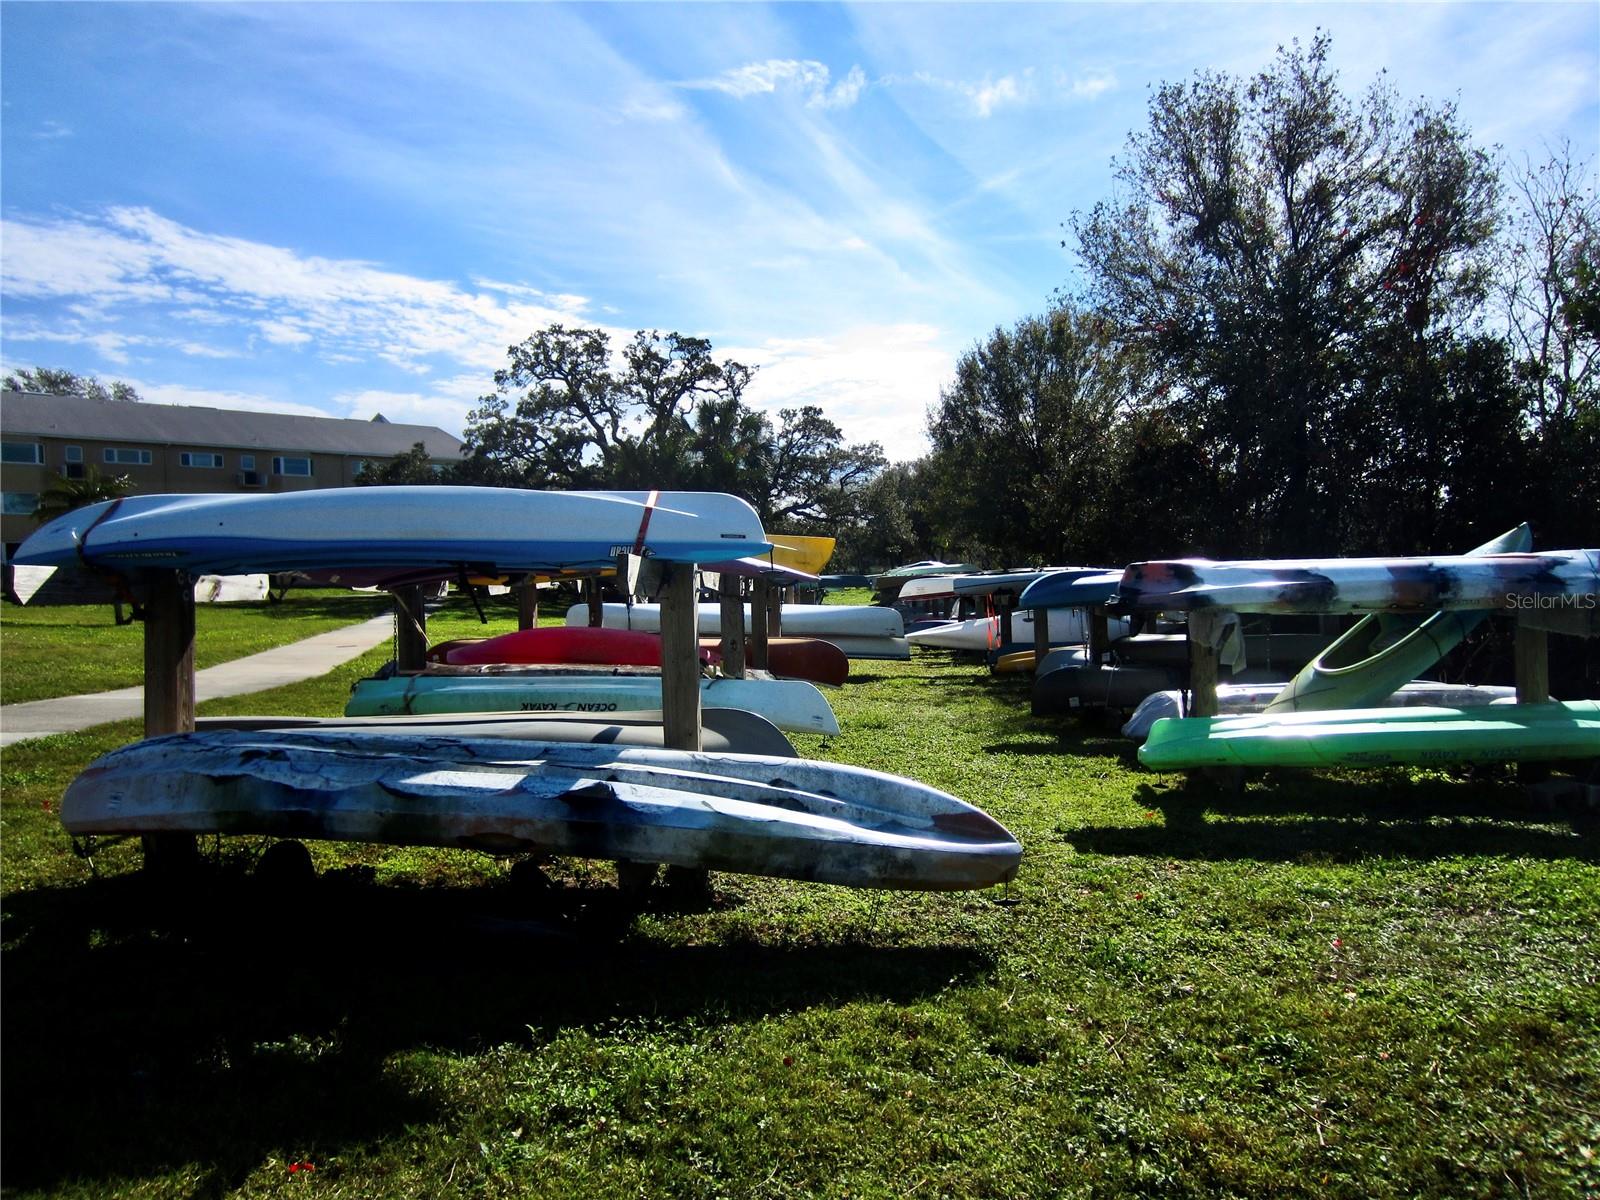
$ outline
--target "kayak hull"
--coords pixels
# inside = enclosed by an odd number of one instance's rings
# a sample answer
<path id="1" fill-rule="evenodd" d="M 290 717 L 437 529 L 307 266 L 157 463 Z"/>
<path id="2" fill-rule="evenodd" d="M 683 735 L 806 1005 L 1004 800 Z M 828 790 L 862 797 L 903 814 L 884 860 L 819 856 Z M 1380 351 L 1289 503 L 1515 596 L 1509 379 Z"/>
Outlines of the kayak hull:
<path id="1" fill-rule="evenodd" d="M 782 633 L 786 636 L 819 637 L 831 640 L 832 636 L 875 638 L 898 638 L 904 636 L 903 622 L 898 611 L 880 606 L 852 605 L 796 605 L 782 606 Z M 603 625 L 607 627 L 660 632 L 660 607 L 654 603 L 629 605 L 608 603 L 603 606 Z M 719 604 L 707 603 L 698 606 L 698 632 L 703 636 L 721 635 L 721 608 Z M 567 626 L 586 626 L 590 611 L 585 603 L 570 607 L 565 617 Z M 750 611 L 746 605 L 746 629 L 750 629 Z"/>
<path id="2" fill-rule="evenodd" d="M 1473 708 L 1500 702 L 1515 702 L 1515 689 L 1507 686 L 1477 686 L 1415 681 L 1396 690 L 1377 704 L 1364 707 L 1419 707 Z M 1124 736 L 1137 741 L 1145 740 L 1156 721 L 1166 718 L 1179 718 L 1187 715 L 1185 693 L 1175 689 L 1151 693 L 1139 704 L 1121 730 Z M 1269 711 L 1270 701 L 1283 690 L 1277 683 L 1223 683 L 1216 688 L 1219 716 L 1246 715 Z"/>
<path id="3" fill-rule="evenodd" d="M 1431 707 L 1366 709 L 1202 718 L 1170 718 L 1157 721 L 1139 752 L 1140 763 L 1155 771 L 1217 766 L 1362 767 L 1581 759 L 1600 756 L 1600 700 L 1533 704 L 1495 704 L 1473 709 Z"/>
<path id="4" fill-rule="evenodd" d="M 587 742 L 620 746 L 664 748 L 663 716 L 659 711 L 642 710 L 596 717 L 579 714 L 533 713 L 451 714 L 424 716 L 344 717 L 248 716 L 197 718 L 196 731 L 238 730 L 245 731 L 301 729 L 315 731 L 339 731 L 354 736 L 393 736 L 397 734 L 465 739 L 502 738 L 526 741 Z M 706 708 L 701 713 L 702 747 L 704 751 L 791 757 L 798 755 L 786 736 L 763 717 L 740 709 Z"/>
<path id="5" fill-rule="evenodd" d="M 1267 712 L 1289 712 L 1377 706 L 1398 688 L 1426 672 L 1479 625 L 1487 613 L 1480 610 L 1438 611 L 1426 617 L 1370 613 L 1310 661 L 1266 707 Z M 1468 552 L 1469 556 L 1528 551 L 1532 544 L 1532 533 L 1526 523 Z"/>
<path id="6" fill-rule="evenodd" d="M 354 736 L 335 731 L 198 731 L 147 740 L 112 752 L 89 766 L 69 787 L 62 801 L 62 822 L 73 835 L 248 834 L 477 849 L 501 853 L 536 852 L 717 870 L 873 888 L 956 890 L 991 886 L 1014 877 L 1022 849 L 1004 827 L 977 808 L 916 782 L 868 770 L 804 760 L 516 740 Z"/>
<path id="7" fill-rule="evenodd" d="M 607 714 L 661 709 L 661 683 L 658 675 L 529 675 L 510 672 L 480 675 L 404 675 L 357 681 L 344 713 L 350 717 L 505 712 Z M 840 728 L 828 702 L 813 684 L 798 680 L 718 678 L 701 680 L 702 707 L 732 708 L 757 713 L 785 731 L 836 735 Z"/>
<path id="8" fill-rule="evenodd" d="M 1575 607 L 1600 593 L 1600 549 L 1575 549 L 1543 552 L 1401 558 L 1236 561 L 1182 560 L 1136 563 L 1125 568 L 1115 601 L 1124 612 L 1216 608 L 1255 613 L 1430 612 L 1461 609 L 1490 610 L 1569 603 Z"/>
<path id="9" fill-rule="evenodd" d="M 25 541 L 14 559 L 20 564 L 114 569 L 175 568 L 195 573 L 232 574 L 326 568 L 381 568 L 402 576 L 407 570 L 461 563 L 484 575 L 541 569 L 614 567 L 618 554 L 629 551 L 675 562 L 702 562 L 764 552 L 770 547 L 754 509 L 736 497 L 715 493 L 665 492 L 546 492 L 517 489 L 441 486 L 331 488 L 268 494 L 137 495 L 77 508 L 45 525 Z M 537 538 L 518 531 L 545 531 Z"/>

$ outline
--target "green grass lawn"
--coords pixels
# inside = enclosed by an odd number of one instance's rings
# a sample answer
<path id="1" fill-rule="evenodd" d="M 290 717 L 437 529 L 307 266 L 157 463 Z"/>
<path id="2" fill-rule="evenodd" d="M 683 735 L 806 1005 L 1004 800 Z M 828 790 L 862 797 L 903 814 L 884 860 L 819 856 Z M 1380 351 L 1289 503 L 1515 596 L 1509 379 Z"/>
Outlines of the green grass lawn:
<path id="1" fill-rule="evenodd" d="M 135 686 L 143 682 L 143 624 L 138 622 L 118 627 L 111 606 L 26 607 L 0 604 L 0 703 L 7 704 Z M 388 597 L 329 590 L 291 591 L 282 603 L 205 604 L 196 606 L 196 667 L 201 669 L 361 621 L 389 610 Z"/>
<path id="2" fill-rule="evenodd" d="M 1014 885 L 973 894 L 881 894 L 717 874 L 709 903 L 658 896 L 637 913 L 618 902 L 607 863 L 557 861 L 550 896 L 513 884 L 508 863 L 466 853 L 316 845 L 317 883 L 276 889 L 246 873 L 264 841 L 225 842 L 204 877 L 176 895 L 148 886 L 126 844 L 76 858 L 54 815 L 63 787 L 92 756 L 139 734 L 133 723 L 10 747 L 3 757 L 3 1059 L 6 1193 L 18 1197 L 325 1196 L 840 1197 L 1035 1196 L 1578 1197 L 1600 1193 L 1600 837 L 1589 815 L 1536 808 L 1506 776 L 1267 774 L 1236 797 L 1142 772 L 1115 730 L 1028 715 L 1026 679 L 992 677 L 970 661 L 921 653 L 909 663 L 864 663 L 833 699 L 844 733 L 794 739 L 804 754 L 907 774 L 980 804 L 1017 833 L 1027 851 Z M 381 649 L 317 682 L 204 705 L 201 711 L 338 713 L 353 681 L 388 657 Z M 456 609 L 429 622 L 434 637 L 471 635 L 471 619 Z"/>

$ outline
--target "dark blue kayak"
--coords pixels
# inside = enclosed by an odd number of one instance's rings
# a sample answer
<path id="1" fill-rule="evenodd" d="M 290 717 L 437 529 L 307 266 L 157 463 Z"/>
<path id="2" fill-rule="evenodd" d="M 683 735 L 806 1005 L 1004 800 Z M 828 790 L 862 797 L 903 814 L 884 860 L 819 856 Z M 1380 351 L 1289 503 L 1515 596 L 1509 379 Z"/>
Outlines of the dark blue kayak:
<path id="1" fill-rule="evenodd" d="M 1116 591 L 1122 577 L 1122 571 L 1104 568 L 1074 568 L 1046 575 L 1034 581 L 1021 594 L 1017 606 L 1026 609 L 1072 607 L 1087 607 L 1105 604 Z"/>

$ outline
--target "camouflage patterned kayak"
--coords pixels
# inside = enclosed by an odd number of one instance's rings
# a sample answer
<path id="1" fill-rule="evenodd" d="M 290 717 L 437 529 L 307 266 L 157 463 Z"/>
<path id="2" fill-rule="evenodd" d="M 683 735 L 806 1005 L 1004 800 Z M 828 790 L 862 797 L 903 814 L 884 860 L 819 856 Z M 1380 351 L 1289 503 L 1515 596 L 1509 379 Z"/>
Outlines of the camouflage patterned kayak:
<path id="1" fill-rule="evenodd" d="M 1427 671 L 1480 624 L 1487 614 L 1485 610 L 1440 610 L 1425 617 L 1390 613 L 1370 613 L 1309 661 L 1266 707 L 1266 712 L 1290 712 L 1379 706 L 1389 695 Z M 1532 544 L 1531 530 L 1525 523 L 1467 553 L 1471 557 L 1528 551 Z"/>
<path id="2" fill-rule="evenodd" d="M 1157 721 L 1139 752 L 1140 763 L 1155 771 L 1217 766 L 1363 767 L 1600 758 L 1600 700 L 1531 704 L 1496 704 L 1467 710 L 1437 707 L 1385 708 L 1202 718 L 1171 718 Z"/>
<path id="3" fill-rule="evenodd" d="M 718 870 L 864 887 L 937 890 L 976 889 L 1007 881 L 1016 874 L 1022 848 L 1007 830 L 981 810 L 915 781 L 860 768 L 800 759 L 642 749 L 589 744 L 304 730 L 230 731 L 170 735 L 135 743 L 97 759 L 69 786 L 62 802 L 61 822 L 74 835 L 241 834 L 477 849 L 500 853 L 540 852 Z"/>
<path id="4" fill-rule="evenodd" d="M 1114 601 L 1119 609 L 1148 611 L 1217 608 L 1252 613 L 1429 612 L 1454 609 L 1504 609 L 1523 604 L 1594 606 L 1600 596 L 1600 549 L 1578 549 L 1534 553 L 1401 558 L 1236 561 L 1184 560 L 1135 563 L 1125 569 Z"/>

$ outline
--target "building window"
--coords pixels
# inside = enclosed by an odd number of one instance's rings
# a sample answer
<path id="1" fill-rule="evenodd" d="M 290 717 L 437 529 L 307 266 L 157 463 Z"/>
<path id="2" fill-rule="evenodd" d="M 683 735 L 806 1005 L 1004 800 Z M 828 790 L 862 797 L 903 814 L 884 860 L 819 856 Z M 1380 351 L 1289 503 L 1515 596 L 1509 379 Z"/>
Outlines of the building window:
<path id="1" fill-rule="evenodd" d="M 204 452 L 180 452 L 180 463 L 183 467 L 204 468 L 218 469 L 224 467 L 224 458 L 220 453 Z"/>
<path id="2" fill-rule="evenodd" d="M 82 464 L 84 460 L 83 451 L 82 447 L 77 445 L 68 445 L 64 447 L 64 461 L 68 463 Z"/>
<path id="3" fill-rule="evenodd" d="M 310 477 L 312 473 L 312 460 L 308 457 L 294 457 L 274 456 L 273 461 L 273 474 L 280 476 L 291 476 Z"/>
<path id="4" fill-rule="evenodd" d="M 37 493 L 14 492 L 0 493 L 0 513 L 11 516 L 31 516 L 37 507 L 39 497 Z"/>
<path id="5" fill-rule="evenodd" d="M 239 466 L 241 470 L 248 471 L 252 471 L 256 469 L 255 455 L 251 454 L 241 454 L 239 457 Z"/>
<path id="6" fill-rule="evenodd" d="M 150 465 L 152 461 L 152 451 L 145 449 L 141 449 L 114 447 L 108 447 L 103 450 L 103 461 L 110 465 Z"/>
<path id="7" fill-rule="evenodd" d="M 18 464 L 43 464 L 42 446 L 36 443 L 6 441 L 0 444 L 0 462 Z"/>

